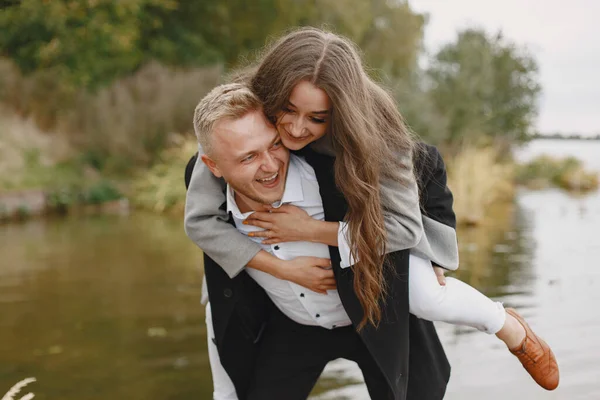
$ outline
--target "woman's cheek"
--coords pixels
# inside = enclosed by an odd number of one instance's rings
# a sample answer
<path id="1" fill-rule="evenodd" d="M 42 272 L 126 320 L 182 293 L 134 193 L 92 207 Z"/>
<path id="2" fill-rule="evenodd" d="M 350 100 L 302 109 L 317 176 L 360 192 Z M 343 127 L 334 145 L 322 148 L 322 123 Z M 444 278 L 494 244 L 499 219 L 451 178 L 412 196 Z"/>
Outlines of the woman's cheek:
<path id="1" fill-rule="evenodd" d="M 314 138 L 314 140 L 320 139 L 322 137 L 326 134 L 327 130 L 327 125 L 325 124 L 314 124 L 317 126 L 313 126 L 312 131 Z"/>

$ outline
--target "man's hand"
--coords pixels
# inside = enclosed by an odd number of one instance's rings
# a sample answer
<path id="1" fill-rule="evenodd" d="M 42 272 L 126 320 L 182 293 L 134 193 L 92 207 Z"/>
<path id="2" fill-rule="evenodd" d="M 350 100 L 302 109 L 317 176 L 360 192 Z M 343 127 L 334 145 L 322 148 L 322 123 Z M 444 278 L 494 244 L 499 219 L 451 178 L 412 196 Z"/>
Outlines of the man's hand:
<path id="1" fill-rule="evenodd" d="M 446 281 L 445 274 L 444 276 L 445 270 L 442 268 L 437 266 L 433 266 L 434 271 L 436 275 L 438 282 L 441 286 L 445 286 L 446 285 Z"/>
<path id="2" fill-rule="evenodd" d="M 327 294 L 326 290 L 332 290 L 336 289 L 336 282 L 334 276 L 333 270 L 331 270 L 331 262 L 329 259 L 313 257 L 298 257 L 292 260 L 285 261 L 278 277 L 281 279 L 288 280 L 318 293 Z"/>

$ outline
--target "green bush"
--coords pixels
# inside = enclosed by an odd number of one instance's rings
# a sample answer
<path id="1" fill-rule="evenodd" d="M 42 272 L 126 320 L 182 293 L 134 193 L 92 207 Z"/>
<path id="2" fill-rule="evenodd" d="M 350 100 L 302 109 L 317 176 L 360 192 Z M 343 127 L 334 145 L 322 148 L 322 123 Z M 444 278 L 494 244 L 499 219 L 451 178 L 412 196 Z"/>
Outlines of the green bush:
<path id="1" fill-rule="evenodd" d="M 99 204 L 107 202 L 121 199 L 123 197 L 121 193 L 118 189 L 112 182 L 103 179 L 89 187 L 84 193 L 84 203 L 89 204 Z"/>
<path id="2" fill-rule="evenodd" d="M 551 186 L 559 187 L 567 190 L 578 191 L 588 191 L 597 189 L 599 182 L 598 173 L 585 170 L 581 161 L 574 157 L 557 158 L 546 155 L 542 155 L 529 162 L 518 167 L 517 172 L 517 182 L 532 188 L 541 188 Z"/>

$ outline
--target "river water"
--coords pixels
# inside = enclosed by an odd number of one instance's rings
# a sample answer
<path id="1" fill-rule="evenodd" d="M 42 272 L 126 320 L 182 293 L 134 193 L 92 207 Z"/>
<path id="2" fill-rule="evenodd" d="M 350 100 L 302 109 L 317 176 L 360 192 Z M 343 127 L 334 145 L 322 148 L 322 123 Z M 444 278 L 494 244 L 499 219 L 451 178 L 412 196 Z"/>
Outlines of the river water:
<path id="1" fill-rule="evenodd" d="M 152 215 L 136 214 L 129 216 L 96 216 L 32 221 L 22 224 L 0 226 L 0 396 L 21 379 L 34 376 L 38 381 L 26 387 L 40 399 L 59 400 L 142 399 L 210 399 L 212 390 L 206 350 L 203 306 L 199 304 L 201 279 L 200 252 L 184 235 L 181 221 Z M 461 267 L 457 276 L 492 297 L 520 310 L 536 331 L 552 345 L 561 367 L 561 385 L 555 392 L 546 392 L 537 386 L 496 338 L 471 329 L 438 324 L 438 329 L 453 368 L 447 400 L 492 399 L 600 399 L 600 314 L 597 310 L 600 294 L 595 285 L 600 283 L 600 191 L 580 197 L 551 189 L 542 191 L 519 190 L 515 204 L 491 210 L 495 222 L 479 228 L 460 231 Z M 330 364 L 314 393 L 314 399 L 369 399 L 354 364 L 342 360 Z M 600 171 L 600 142 L 535 141 L 519 152 L 518 157 L 526 160 L 538 154 L 574 155 L 585 161 L 589 167 Z"/>

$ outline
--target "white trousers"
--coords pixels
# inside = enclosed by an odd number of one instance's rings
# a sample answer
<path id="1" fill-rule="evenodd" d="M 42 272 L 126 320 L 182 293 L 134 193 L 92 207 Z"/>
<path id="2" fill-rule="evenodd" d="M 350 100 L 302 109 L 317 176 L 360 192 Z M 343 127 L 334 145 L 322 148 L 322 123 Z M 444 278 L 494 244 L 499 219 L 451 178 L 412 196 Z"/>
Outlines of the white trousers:
<path id="1" fill-rule="evenodd" d="M 212 341 L 214 337 L 215 339 L 214 328 L 212 321 L 211 306 L 209 301 L 206 306 L 206 312 L 207 338 L 209 359 L 213 381 L 213 400 L 238 400 L 234 385 L 227 373 L 221 364 L 216 344 Z"/>
<path id="2" fill-rule="evenodd" d="M 454 278 L 447 277 L 445 286 L 440 286 L 430 261 L 410 254 L 409 265 L 409 298 L 410 312 L 420 318 L 432 321 L 446 322 L 451 324 L 469 326 L 490 334 L 495 334 L 503 327 L 506 315 L 501 303 L 493 301 L 474 288 Z M 213 400 L 238 400 L 233 383 L 221 364 L 217 349 L 212 339 L 215 337 L 210 306 L 208 302 L 206 309 L 207 336 L 209 359 L 212 373 L 214 389 Z"/>
<path id="3" fill-rule="evenodd" d="M 493 301 L 471 286 L 455 278 L 447 277 L 445 286 L 440 286 L 430 261 L 411 254 L 409 260 L 409 304 L 411 313 L 422 319 L 472 327 L 489 334 L 495 334 L 504 326 L 506 314 L 503 305 Z"/>

